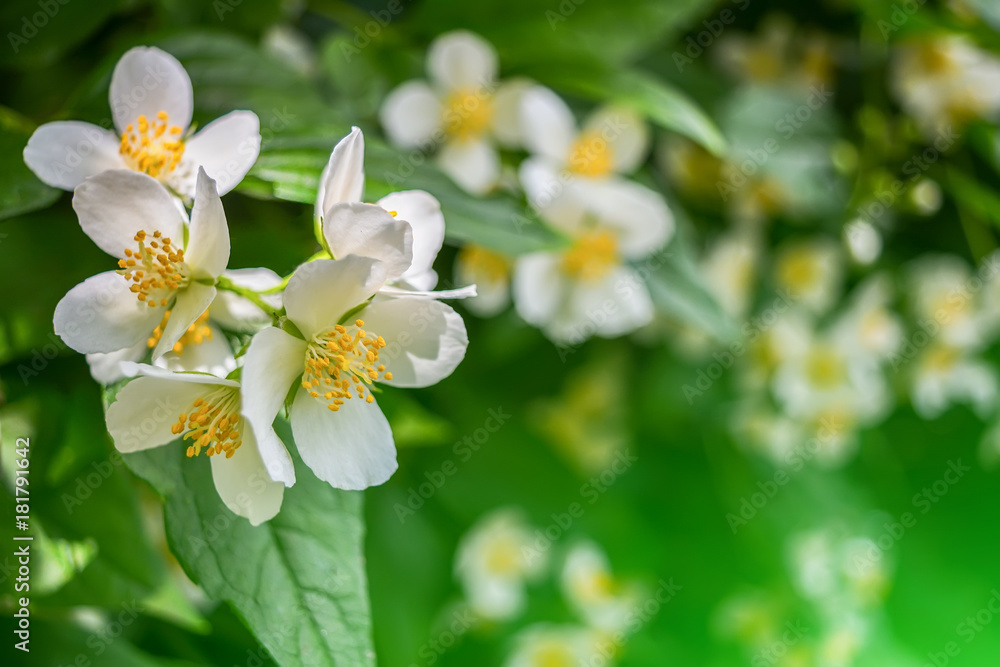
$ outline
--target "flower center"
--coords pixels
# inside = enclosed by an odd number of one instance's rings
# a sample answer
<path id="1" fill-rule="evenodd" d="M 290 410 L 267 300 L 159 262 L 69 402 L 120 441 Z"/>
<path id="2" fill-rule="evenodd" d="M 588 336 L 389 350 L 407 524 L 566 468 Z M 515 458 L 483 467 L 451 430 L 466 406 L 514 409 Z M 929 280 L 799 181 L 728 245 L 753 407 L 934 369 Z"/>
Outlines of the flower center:
<path id="1" fill-rule="evenodd" d="M 490 127 L 494 112 L 491 96 L 474 88 L 462 88 L 448 95 L 444 102 L 442 114 L 444 129 L 446 133 L 459 139 L 472 139 L 480 136 Z"/>
<path id="2" fill-rule="evenodd" d="M 576 659 L 568 648 L 560 644 L 554 642 L 550 642 L 538 648 L 535 652 L 534 664 L 538 667 L 571 667 L 576 664 Z"/>
<path id="3" fill-rule="evenodd" d="M 515 541 L 509 538 L 501 538 L 497 543 L 492 546 L 486 558 L 486 567 L 492 573 L 504 576 L 510 576 L 519 572 L 521 562 L 518 545 Z"/>
<path id="4" fill-rule="evenodd" d="M 188 457 L 198 456 L 203 448 L 209 456 L 225 452 L 226 458 L 230 458 L 242 444 L 239 409 L 239 391 L 234 387 L 221 387 L 208 395 L 195 399 L 186 412 L 180 414 L 177 421 L 172 428 L 172 432 L 178 435 L 183 433 L 183 439 L 192 441 L 185 451 Z"/>
<path id="5" fill-rule="evenodd" d="M 795 251 L 779 259 L 778 274 L 780 282 L 785 286 L 794 290 L 806 290 L 815 284 L 820 279 L 820 267 L 812 253 L 805 251 Z"/>
<path id="6" fill-rule="evenodd" d="M 168 305 L 169 299 L 175 291 L 188 283 L 188 271 L 184 261 L 184 250 L 172 247 L 171 239 L 163 237 L 161 232 L 155 231 L 150 239 L 147 231 L 141 230 L 133 237 L 137 244 L 137 250 L 124 249 L 125 258 L 120 260 L 118 273 L 133 283 L 129 288 L 137 296 L 138 300 L 146 302 L 151 307 Z"/>
<path id="7" fill-rule="evenodd" d="M 309 391 L 313 398 L 324 398 L 330 410 L 336 412 L 345 401 L 354 397 L 352 389 L 356 391 L 358 397 L 369 403 L 375 402 L 368 387 L 382 375 L 383 380 L 392 380 L 392 373 L 385 370 L 385 366 L 379 363 L 379 351 L 387 345 L 383 337 L 364 331 L 364 321 L 358 318 L 352 326 L 337 325 L 332 329 L 315 336 L 307 351 L 302 387 Z"/>
<path id="8" fill-rule="evenodd" d="M 567 163 L 569 171 L 580 175 L 594 178 L 604 176 L 612 171 L 613 164 L 611 147 L 599 131 L 585 131 L 580 134 L 572 145 Z"/>
<path id="9" fill-rule="evenodd" d="M 572 278 L 584 281 L 593 281 L 604 277 L 616 266 L 620 263 L 617 240 L 609 231 L 596 231 L 583 234 L 563 256 L 561 266 L 564 273 Z"/>
<path id="10" fill-rule="evenodd" d="M 508 261 L 503 257 L 483 247 L 475 245 L 467 245 L 460 250 L 459 261 L 463 266 L 468 267 L 469 271 L 482 278 L 484 282 L 498 283 L 506 280 L 509 274 L 510 266 Z"/>
<path id="11" fill-rule="evenodd" d="M 168 174 L 175 169 L 183 157 L 185 146 L 182 135 L 183 129 L 178 126 L 170 126 L 168 114 L 161 110 L 151 124 L 145 115 L 140 115 L 134 124 L 129 124 L 122 135 L 119 152 L 129 166 L 154 178 Z"/>
<path id="12" fill-rule="evenodd" d="M 936 345 L 925 354 L 924 365 L 932 371 L 942 372 L 946 372 L 952 369 L 956 364 L 960 357 L 959 351 L 952 347 L 945 345 Z"/>
<path id="13" fill-rule="evenodd" d="M 819 388 L 831 388 L 837 386 L 845 380 L 846 374 L 842 358 L 835 350 L 826 346 L 822 346 L 812 351 L 809 355 L 806 365 L 806 374 L 810 381 Z"/>
<path id="14" fill-rule="evenodd" d="M 185 332 L 173 346 L 172 351 L 179 356 L 183 354 L 184 348 L 199 344 L 212 339 L 212 328 L 208 325 L 209 313 L 207 309 Z M 162 336 L 172 311 L 167 309 L 159 325 L 155 328 L 147 343 L 149 349 L 155 348 Z"/>

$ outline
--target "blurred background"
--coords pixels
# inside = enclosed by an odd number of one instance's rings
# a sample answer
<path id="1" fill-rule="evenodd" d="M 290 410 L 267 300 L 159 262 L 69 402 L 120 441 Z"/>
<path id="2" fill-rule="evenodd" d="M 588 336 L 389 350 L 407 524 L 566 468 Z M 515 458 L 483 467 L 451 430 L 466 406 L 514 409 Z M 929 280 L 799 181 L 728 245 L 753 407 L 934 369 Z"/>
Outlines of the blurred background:
<path id="1" fill-rule="evenodd" d="M 387 141 L 378 114 L 393 87 L 424 75 L 427 46 L 448 30 L 472 30 L 496 47 L 502 79 L 523 77 L 553 88 L 580 119 L 602 104 L 626 105 L 646 118 L 651 148 L 632 179 L 662 194 L 672 210 L 677 232 L 644 276 L 656 307 L 655 321 L 623 337 L 553 343 L 502 300 L 494 308 L 458 303 L 471 338 L 466 360 L 450 378 L 427 390 L 387 390 L 380 401 L 394 429 L 401 465 L 390 482 L 364 492 L 365 556 L 374 651 L 383 667 L 438 665 L 994 665 L 1000 655 L 1000 516 L 997 339 L 1000 334 L 1000 266 L 995 257 L 1000 211 L 1000 12 L 990 0 L 766 2 L 751 0 L 482 0 L 303 1 L 259 0 L 15 0 L 0 8 L 5 45 L 0 50 L 0 415 L 4 479 L 0 533 L 13 532 L 12 467 L 16 437 L 31 436 L 32 521 L 38 535 L 32 577 L 33 651 L 27 664 L 216 665 L 275 665 L 238 614 L 190 581 L 166 545 L 161 498 L 115 454 L 103 421 L 102 392 L 82 356 L 67 349 L 52 332 L 52 309 L 69 287 L 106 267 L 106 257 L 82 234 L 67 194 L 40 183 L 20 155 L 35 127 L 58 118 L 107 122 L 109 74 L 122 53 L 134 45 L 156 45 L 179 58 L 194 82 L 195 120 L 203 124 L 233 109 L 253 109 L 261 119 L 262 153 L 247 178 L 224 200 L 233 238 L 232 267 L 266 266 L 285 276 L 316 250 L 311 225 L 317 179 L 333 145 L 356 124 L 366 132 L 367 202 L 396 189 L 424 188 L 441 200 L 449 233 L 436 265 L 443 286 L 459 284 L 469 261 L 504 285 L 516 256 L 552 246 L 558 238 L 518 192 L 515 169 L 525 150 L 503 149 L 500 184 L 486 196 L 465 193 L 432 163 Z M 1 605 L 13 610 L 13 549 L 3 548 Z"/>

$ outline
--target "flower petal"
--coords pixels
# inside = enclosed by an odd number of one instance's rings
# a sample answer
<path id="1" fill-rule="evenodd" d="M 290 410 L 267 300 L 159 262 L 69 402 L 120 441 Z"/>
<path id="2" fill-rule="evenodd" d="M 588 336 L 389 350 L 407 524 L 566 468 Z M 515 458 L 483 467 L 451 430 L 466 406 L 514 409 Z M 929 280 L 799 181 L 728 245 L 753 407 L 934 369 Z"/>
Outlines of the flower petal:
<path id="1" fill-rule="evenodd" d="M 612 271 L 601 280 L 591 283 L 577 282 L 574 286 L 567 306 L 546 330 L 558 342 L 579 343 L 593 334 L 608 338 L 617 337 L 633 331 L 652 321 L 654 309 L 648 290 L 642 280 L 631 268 L 623 266 Z"/>
<path id="2" fill-rule="evenodd" d="M 572 195 L 603 223 L 613 227 L 619 232 L 619 248 L 623 255 L 633 259 L 646 257 L 663 247 L 674 232 L 674 218 L 662 195 L 642 185 L 619 177 L 613 177 L 574 187 Z"/>
<path id="3" fill-rule="evenodd" d="M 525 145 L 531 153 L 548 158 L 559 165 L 564 165 L 569 158 L 572 145 L 577 135 L 576 123 L 571 111 L 562 99 L 549 88 L 537 86 L 523 92 L 520 109 L 520 124 Z"/>
<path id="4" fill-rule="evenodd" d="M 630 173 L 637 169 L 644 159 L 649 149 L 650 137 L 649 127 L 642 116 L 630 108 L 620 106 L 600 108 L 589 117 L 584 127 L 585 131 L 596 132 L 607 141 L 615 171 L 621 173 Z"/>
<path id="5" fill-rule="evenodd" d="M 463 359 L 468 345 L 468 337 L 463 320 L 451 307 L 436 300 L 402 297 L 372 303 L 358 315 L 365 323 L 365 329 L 383 337 L 388 344 L 379 354 L 379 360 L 393 376 L 391 380 L 381 380 L 386 384 L 402 387 L 425 387 L 435 384 L 450 375 Z"/>
<path id="6" fill-rule="evenodd" d="M 353 254 L 378 260 L 384 264 L 388 280 L 399 278 L 412 264 L 412 230 L 407 221 L 395 218 L 380 206 L 360 203 L 340 203 L 334 205 L 326 212 L 323 222 L 323 233 L 332 254 L 337 259 Z"/>
<path id="7" fill-rule="evenodd" d="M 529 254 L 519 258 L 515 265 L 512 283 L 512 290 L 516 309 L 521 318 L 535 326 L 543 326 L 553 318 L 563 301 L 565 290 L 564 285 L 566 281 L 560 269 L 560 256 L 555 253 L 542 252 Z"/>
<path id="8" fill-rule="evenodd" d="M 208 309 L 215 297 L 217 291 L 215 287 L 198 283 L 192 283 L 178 291 L 176 299 L 170 311 L 170 315 L 161 337 L 153 351 L 152 359 L 156 360 L 168 351 L 172 350 L 175 344 L 194 322 Z M 152 327 L 146 333 L 152 332 Z M 159 310 L 150 308 L 149 310 Z"/>
<path id="9" fill-rule="evenodd" d="M 177 372 L 158 366 L 143 363 L 123 362 L 122 367 L 123 371 L 127 377 L 141 376 L 158 378 L 174 382 L 181 382 L 199 384 L 207 384 L 228 387 L 238 388 L 241 384 L 234 380 L 226 379 L 202 373 Z"/>
<path id="10" fill-rule="evenodd" d="M 580 198 L 572 196 L 580 179 L 565 172 L 559 172 L 551 161 L 543 158 L 528 158 L 522 162 L 519 168 L 519 179 L 529 202 L 547 221 L 561 231 L 572 236 L 578 234 L 582 227 L 586 215 L 586 211 Z"/>
<path id="11" fill-rule="evenodd" d="M 442 35 L 435 39 L 429 47 L 427 58 L 428 73 L 432 81 L 443 91 L 487 85 L 495 79 L 498 71 L 498 59 L 496 51 L 491 44 L 479 36 L 464 30 L 456 30 Z"/>
<path id="12" fill-rule="evenodd" d="M 224 334 L 216 327 L 209 325 L 212 334 L 200 343 L 194 344 L 186 344 L 180 354 L 169 350 L 154 363 L 161 367 L 176 372 L 196 372 L 207 373 L 221 377 L 225 377 L 237 367 L 233 351 Z"/>
<path id="13" fill-rule="evenodd" d="M 368 403 L 357 398 L 346 400 L 337 412 L 330 411 L 325 401 L 312 398 L 305 389 L 300 388 L 293 403 L 291 418 L 293 435 L 301 458 L 317 477 L 340 489 L 359 490 L 385 483 L 397 469 L 396 453 L 390 426 L 376 402 Z"/>
<path id="14" fill-rule="evenodd" d="M 525 92 L 536 85 L 533 81 L 523 78 L 514 78 L 506 81 L 498 87 L 493 97 L 493 134 L 499 143 L 508 148 L 520 148 L 524 142 L 520 118 L 520 106 Z"/>
<path id="15" fill-rule="evenodd" d="M 437 97 L 427 84 L 422 81 L 410 81 L 402 84 L 389 93 L 383 103 L 379 113 L 380 122 L 391 142 L 399 147 L 410 148 L 422 146 L 432 142 L 440 128 L 442 111 L 441 104 Z"/>
<path id="16" fill-rule="evenodd" d="M 147 339 L 163 317 L 164 307 L 150 308 L 130 291 L 128 280 L 112 270 L 91 277 L 71 289 L 56 306 L 54 317 L 54 330 L 69 347 L 84 354 L 114 352 L 131 347 Z"/>
<path id="17" fill-rule="evenodd" d="M 228 224 L 215 181 L 208 176 L 203 168 L 199 168 L 196 194 L 191 216 L 188 242 L 185 251 L 185 261 L 192 270 L 194 278 L 206 278 L 214 280 L 226 269 L 230 255 L 230 240 Z"/>
<path id="18" fill-rule="evenodd" d="M 217 454 L 210 457 L 213 478 L 217 492 L 224 503 L 232 512 L 247 519 L 255 526 L 274 517 L 281 507 L 285 485 L 270 478 L 258 448 L 252 427 L 246 427 L 242 432 L 242 444 L 229 459 L 224 454 Z"/>
<path id="19" fill-rule="evenodd" d="M 195 134 L 186 142 L 183 161 L 190 164 L 193 175 L 200 166 L 217 184 L 218 194 L 223 195 L 229 192 L 239 184 L 255 162 L 259 153 L 261 140 L 259 120 L 253 111 L 240 110 L 231 112 L 211 122 Z"/>
<path id="20" fill-rule="evenodd" d="M 395 211 L 397 220 L 409 222 L 412 233 L 412 260 L 410 266 L 399 278 L 420 290 L 431 290 L 436 283 L 436 273 L 432 270 L 433 264 L 442 246 L 445 234 L 445 222 L 439 201 L 427 192 L 420 190 L 411 190 L 392 193 L 378 201 L 377 205 L 388 211 Z"/>
<path id="21" fill-rule="evenodd" d="M 154 179 L 144 174 L 127 170 L 110 170 L 89 178 L 74 190 L 73 205 L 83 230 L 102 250 L 115 257 L 123 258 L 125 248 L 135 249 L 136 245 L 135 236 L 141 229 L 149 233 L 159 231 L 179 245 L 182 239 L 185 220 L 173 197 Z"/>
<path id="22" fill-rule="evenodd" d="M 273 423 L 293 383 L 303 373 L 306 349 L 306 342 L 274 327 L 268 327 L 254 336 L 247 352 L 242 374 L 242 410 L 257 436 L 259 451 L 272 479 L 290 486 L 295 483 L 295 472 L 290 456 L 282 443 L 273 432 Z"/>
<path id="23" fill-rule="evenodd" d="M 24 161 L 40 180 L 51 186 L 66 190 L 72 190 L 86 179 L 104 171 L 127 168 L 119 153 L 119 142 L 116 133 L 92 124 L 79 121 L 59 121 L 41 125 L 35 130 L 23 151 Z"/>
<path id="24" fill-rule="evenodd" d="M 495 186 L 500 176 L 500 159 L 494 147 L 484 139 L 473 139 L 471 140 L 453 140 L 445 144 L 437 156 L 437 161 L 441 169 L 462 188 L 472 194 L 483 195 Z"/>
<path id="25" fill-rule="evenodd" d="M 193 92 L 190 78 L 180 63 L 171 55 L 155 47 L 135 47 L 124 54 L 115 66 L 109 90 L 109 100 L 116 128 L 120 134 L 142 114 L 151 120 L 161 111 L 168 113 L 170 125 L 186 130 L 191 121 L 193 104 Z"/>
<path id="26" fill-rule="evenodd" d="M 308 340 L 317 334 L 330 328 L 347 312 L 371 298 L 385 282 L 385 266 L 372 258 L 349 255 L 339 260 L 317 260 L 300 266 L 289 281 L 284 293 L 284 303 L 288 317 Z"/>
<path id="27" fill-rule="evenodd" d="M 338 203 L 361 202 L 364 189 L 364 139 L 361 130 L 353 126 L 350 134 L 340 141 L 334 148 L 320 178 L 315 209 L 315 219 L 320 219 L 331 206 Z"/>
<path id="28" fill-rule="evenodd" d="M 210 308 L 210 319 L 223 328 L 234 332 L 249 333 L 257 331 L 271 322 L 271 317 L 247 298 L 226 290 L 220 290 Z M 281 284 L 282 278 L 272 270 L 265 268 L 226 269 L 222 275 L 235 285 L 259 292 L 271 289 Z M 281 294 L 262 294 L 261 299 L 276 308 L 281 308 Z"/>
<path id="29" fill-rule="evenodd" d="M 104 385 L 110 385 L 129 376 L 123 372 L 122 362 L 136 362 L 143 358 L 149 349 L 146 341 L 140 341 L 133 346 L 109 353 L 94 353 L 86 355 L 86 360 L 90 369 L 91 376 L 98 382 Z"/>
<path id="30" fill-rule="evenodd" d="M 107 427 L 117 449 L 122 452 L 135 452 L 167 444 L 181 438 L 178 434 L 173 433 L 172 428 L 178 421 L 178 417 L 198 398 L 206 395 L 212 391 L 211 384 L 201 381 L 187 381 L 198 376 L 175 374 L 174 378 L 158 376 L 143 376 L 130 381 L 117 393 L 115 402 L 109 407 L 106 416 Z"/>

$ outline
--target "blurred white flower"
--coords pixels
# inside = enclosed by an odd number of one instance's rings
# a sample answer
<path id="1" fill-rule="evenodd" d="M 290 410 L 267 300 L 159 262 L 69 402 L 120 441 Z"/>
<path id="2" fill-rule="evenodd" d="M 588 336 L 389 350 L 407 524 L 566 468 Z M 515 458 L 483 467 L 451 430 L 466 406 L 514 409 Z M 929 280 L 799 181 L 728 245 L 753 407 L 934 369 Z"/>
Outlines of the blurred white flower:
<path id="1" fill-rule="evenodd" d="M 913 261 L 908 268 L 907 293 L 919 326 L 930 336 L 947 345 L 962 347 L 982 345 L 988 326 L 988 313 L 981 311 L 980 292 L 982 285 L 978 277 L 974 277 L 967 263 L 959 257 L 951 255 L 928 255 Z"/>
<path id="2" fill-rule="evenodd" d="M 441 144 L 436 163 L 460 186 L 472 194 L 484 194 L 496 185 L 502 173 L 496 144 L 513 147 L 519 145 L 521 138 L 517 109 L 521 94 L 531 84 L 523 80 L 514 80 L 504 83 L 497 82 L 498 64 L 496 50 L 481 37 L 462 29 L 441 35 L 430 45 L 427 56 L 427 68 L 430 84 L 417 80 L 405 82 L 389 93 L 380 109 L 380 121 L 390 140 L 402 148 L 426 147 L 430 143 Z"/>
<path id="3" fill-rule="evenodd" d="M 786 242 L 778 251 L 775 260 L 774 278 L 778 287 L 787 291 L 795 301 L 815 313 L 823 313 L 833 306 L 840 294 L 843 269 L 843 260 L 838 244 L 828 239 L 816 237 L 816 238 Z"/>
<path id="4" fill-rule="evenodd" d="M 891 279 L 887 274 L 877 274 L 868 278 L 854 290 L 846 307 L 832 325 L 832 336 L 842 348 L 854 351 L 873 360 L 884 360 L 892 356 L 899 348 L 903 341 L 904 329 L 899 317 L 889 309 L 893 296 L 893 289 Z"/>
<path id="5" fill-rule="evenodd" d="M 595 658 L 602 659 L 601 664 L 606 664 L 608 658 L 601 658 L 597 652 L 596 637 L 592 632 L 580 627 L 537 624 L 524 629 L 516 637 L 514 650 L 504 663 L 504 667 L 577 667 L 590 664 Z"/>
<path id="6" fill-rule="evenodd" d="M 191 82 L 185 70 L 173 56 L 155 47 L 134 47 L 120 58 L 112 75 L 109 98 L 116 131 L 81 121 L 60 121 L 44 124 L 35 131 L 24 150 L 24 161 L 40 179 L 53 187 L 71 191 L 91 176 L 110 170 L 131 169 L 155 178 L 186 203 L 195 195 L 199 166 L 217 183 L 219 194 L 226 194 L 239 183 L 255 162 L 260 146 L 259 119 L 252 111 L 234 111 L 210 123 L 192 136 L 189 127 L 192 118 L 193 94 Z"/>
<path id="7" fill-rule="evenodd" d="M 331 221 L 343 216 L 375 219 L 359 222 L 358 226 L 378 230 L 389 265 L 369 257 L 351 255 L 335 260 L 318 260 L 304 264 L 290 278 L 283 297 L 287 318 L 301 336 L 270 326 L 254 336 L 248 350 L 242 375 L 247 414 L 257 429 L 270 427 L 294 384 L 299 381 L 290 410 L 292 432 L 301 458 L 319 478 L 340 489 L 362 489 L 385 482 L 397 468 L 392 429 L 375 401 L 373 383 L 404 387 L 426 387 L 448 376 L 463 359 L 468 342 L 463 320 L 452 308 L 434 299 L 418 297 L 372 299 L 390 276 L 409 266 L 409 228 L 375 205 L 341 204 L 332 207 Z"/>
<path id="8" fill-rule="evenodd" d="M 512 267 L 509 259 L 484 247 L 471 244 L 463 247 L 458 253 L 455 266 L 455 283 L 466 285 L 475 285 L 477 292 L 476 296 L 466 299 L 464 305 L 472 312 L 482 317 L 490 317 L 504 311 L 510 305 L 510 280 Z"/>
<path id="9" fill-rule="evenodd" d="M 989 52 L 980 49 L 965 35 L 945 34 L 914 41 L 898 48 L 893 59 L 891 74 L 891 85 L 903 108 L 920 123 L 927 133 L 943 131 L 952 125 L 959 125 L 976 118 L 993 118 L 1000 110 L 1000 59 Z"/>
<path id="10" fill-rule="evenodd" d="M 185 216 L 164 188 L 147 175 L 117 169 L 94 176 L 77 188 L 72 202 L 85 233 L 104 251 L 119 258 L 118 270 L 99 274 L 74 287 L 57 305 L 54 316 L 55 332 L 73 349 L 86 354 L 116 352 L 145 343 L 170 312 L 151 354 L 154 360 L 169 352 L 217 298 L 216 282 L 226 269 L 230 252 L 228 223 L 214 182 L 200 168 L 197 191 L 189 228 Z"/>
<path id="11" fill-rule="evenodd" d="M 702 262 L 702 269 L 705 277 L 706 285 L 725 310 L 734 318 L 743 319 L 751 305 L 754 283 L 760 257 L 759 241 L 750 232 L 733 232 L 718 238 L 711 246 Z"/>
<path id="12" fill-rule="evenodd" d="M 921 215 L 928 216 L 932 215 L 940 210 L 943 199 L 943 195 L 940 185 L 932 179 L 924 178 L 911 188 L 909 194 L 910 200 Z"/>
<path id="13" fill-rule="evenodd" d="M 203 452 L 210 457 L 213 477 L 219 496 L 230 510 L 257 525 L 273 517 L 280 509 L 285 485 L 272 478 L 260 452 L 285 448 L 271 428 L 254 428 L 247 418 L 239 382 L 199 373 L 177 373 L 146 365 L 134 365 L 130 372 L 140 376 L 125 385 L 117 394 L 106 415 L 108 429 L 118 451 L 128 453 L 165 445 L 181 438 L 187 443 L 187 457 L 195 457 Z M 165 405 L 177 407 L 178 413 L 157 418 Z"/>
<path id="14" fill-rule="evenodd" d="M 857 219 L 845 225 L 843 232 L 843 238 L 851 258 L 860 265 L 869 265 L 876 261 L 881 254 L 883 244 L 881 234 L 870 222 L 862 219 Z"/>
<path id="15" fill-rule="evenodd" d="M 637 588 L 627 589 L 614 577 L 607 556 L 599 546 L 589 541 L 581 541 L 572 546 L 566 558 L 561 575 L 561 583 L 563 594 L 570 605 L 591 627 L 612 633 L 623 630 L 628 622 L 630 612 L 639 602 Z"/>
<path id="16" fill-rule="evenodd" d="M 545 553 L 532 549 L 532 532 L 519 511 L 509 508 L 502 508 L 482 517 L 461 540 L 456 551 L 455 574 L 463 589 L 468 603 L 475 613 L 487 619 L 508 620 L 520 614 L 526 603 L 525 583 L 540 575 L 547 563 Z"/>
<path id="17" fill-rule="evenodd" d="M 999 382 L 996 369 L 989 363 L 976 357 L 970 349 L 952 346 L 942 342 L 935 342 L 922 351 L 915 363 L 911 375 L 911 400 L 916 413 L 926 419 L 934 419 L 941 415 L 951 404 L 962 402 L 970 404 L 982 418 L 986 418 L 996 406 Z"/>

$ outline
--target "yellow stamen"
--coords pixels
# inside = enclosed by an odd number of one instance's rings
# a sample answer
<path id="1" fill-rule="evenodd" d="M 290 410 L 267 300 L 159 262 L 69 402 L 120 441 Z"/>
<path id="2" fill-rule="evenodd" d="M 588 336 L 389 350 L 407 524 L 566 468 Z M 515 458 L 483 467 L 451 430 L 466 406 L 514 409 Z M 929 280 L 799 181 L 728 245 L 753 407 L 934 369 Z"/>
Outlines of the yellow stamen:
<path id="1" fill-rule="evenodd" d="M 617 240 L 614 235 L 607 231 L 600 230 L 584 234 L 574 244 L 563 256 L 561 266 L 564 273 L 574 279 L 585 281 L 593 281 L 604 277 L 616 266 L 621 262 L 618 252 Z"/>
<path id="2" fill-rule="evenodd" d="M 383 374 L 384 379 L 391 380 L 392 374 L 384 372 L 385 366 L 379 363 L 379 353 L 387 344 L 383 338 L 364 330 L 365 321 L 358 319 L 350 326 L 337 325 L 332 329 L 315 336 L 308 347 L 302 384 L 313 398 L 322 398 L 333 412 L 337 412 L 344 401 L 355 396 L 369 403 L 375 402 L 369 388 Z M 326 388 L 322 391 L 315 390 L 322 385 Z"/>
<path id="3" fill-rule="evenodd" d="M 492 123 L 494 113 L 492 97 L 484 91 L 473 88 L 462 88 L 449 95 L 444 102 L 442 114 L 442 119 L 445 132 L 451 136 L 461 140 L 467 140 L 477 138 L 486 132 Z"/>
<path id="4" fill-rule="evenodd" d="M 177 126 L 170 126 L 168 114 L 161 110 L 151 124 L 145 115 L 140 115 L 135 124 L 128 125 L 121 137 L 119 152 L 129 166 L 154 178 L 161 178 L 173 172 L 181 162 L 185 149 L 185 143 L 181 136 L 183 129 Z"/>
<path id="5" fill-rule="evenodd" d="M 158 238 L 160 242 L 152 241 L 146 246 L 147 232 L 141 229 L 134 237 L 138 249 L 134 251 L 126 248 L 123 252 L 128 259 L 120 259 L 118 272 L 128 281 L 135 284 L 130 285 L 130 290 L 137 295 L 138 301 L 148 301 L 149 307 L 166 306 L 176 291 L 187 284 L 187 269 L 183 249 L 173 247 L 169 239 L 160 239 L 161 232 L 154 232 L 154 238 Z"/>
<path id="6" fill-rule="evenodd" d="M 584 176 L 594 178 L 605 176 L 613 170 L 613 154 L 609 144 L 598 130 L 583 131 L 574 142 L 571 148 L 567 163 L 569 171 Z"/>
<path id="7" fill-rule="evenodd" d="M 190 440 L 191 444 L 185 449 L 188 457 L 198 456 L 203 449 L 210 456 L 225 453 L 226 458 L 231 458 L 242 443 L 242 435 L 239 423 L 240 419 L 238 414 L 240 398 L 238 389 L 234 387 L 212 387 L 207 384 L 208 392 L 205 396 L 197 398 L 186 411 L 179 414 L 176 422 L 171 429 L 174 434 L 182 434 L 185 441 Z"/>

